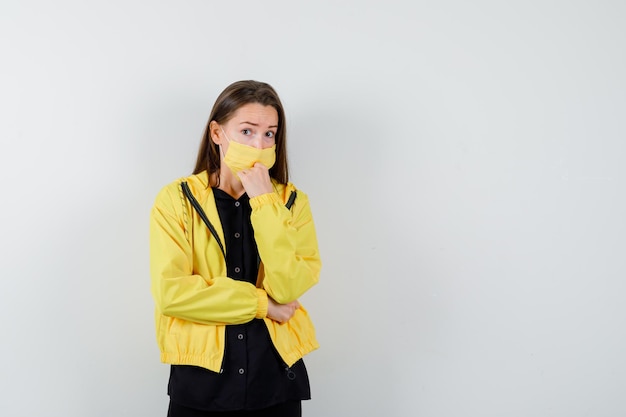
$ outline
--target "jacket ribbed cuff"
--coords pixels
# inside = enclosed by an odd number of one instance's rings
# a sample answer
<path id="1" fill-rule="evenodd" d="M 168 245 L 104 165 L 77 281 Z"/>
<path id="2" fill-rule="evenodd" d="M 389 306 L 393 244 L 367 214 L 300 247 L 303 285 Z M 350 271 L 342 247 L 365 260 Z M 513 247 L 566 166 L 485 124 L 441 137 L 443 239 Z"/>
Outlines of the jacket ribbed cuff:
<path id="1" fill-rule="evenodd" d="M 254 197 L 249 200 L 251 208 L 253 210 L 261 206 L 266 204 L 281 203 L 280 197 L 274 192 L 270 192 L 272 193 L 267 193 Z"/>
<path id="2" fill-rule="evenodd" d="M 257 312 L 255 318 L 263 318 L 267 317 L 268 305 L 268 299 L 267 294 L 264 289 L 257 288 L 258 302 L 257 308 Z"/>

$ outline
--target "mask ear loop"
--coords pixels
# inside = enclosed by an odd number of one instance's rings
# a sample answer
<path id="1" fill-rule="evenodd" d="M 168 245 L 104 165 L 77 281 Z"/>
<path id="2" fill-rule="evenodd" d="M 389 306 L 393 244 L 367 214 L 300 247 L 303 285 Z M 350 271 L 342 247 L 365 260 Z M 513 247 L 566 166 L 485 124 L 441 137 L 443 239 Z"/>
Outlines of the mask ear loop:
<path id="1" fill-rule="evenodd" d="M 225 137 L 230 144 L 231 141 L 228 136 L 225 132 L 223 128 L 222 127 L 221 125 L 220 128 L 222 131 Z"/>
<path id="2" fill-rule="evenodd" d="M 221 129 L 225 137 L 230 144 L 230 142 L 232 140 L 229 139 L 227 134 L 225 132 L 221 125 L 220 124 L 220 129 Z M 221 142 L 218 146 L 219 146 L 220 152 L 222 154 L 222 158 L 225 158 L 225 152 L 224 154 Z"/>

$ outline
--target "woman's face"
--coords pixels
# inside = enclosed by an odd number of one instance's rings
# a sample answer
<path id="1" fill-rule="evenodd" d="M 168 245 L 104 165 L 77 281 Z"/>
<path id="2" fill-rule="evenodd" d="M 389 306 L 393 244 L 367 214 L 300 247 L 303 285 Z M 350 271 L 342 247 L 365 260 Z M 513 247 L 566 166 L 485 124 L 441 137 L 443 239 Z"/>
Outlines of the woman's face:
<path id="1" fill-rule="evenodd" d="M 278 127 L 278 114 L 275 108 L 271 106 L 267 106 L 257 103 L 248 103 L 239 108 L 234 114 L 232 118 L 222 125 L 215 124 L 212 128 L 212 137 L 215 143 L 220 144 L 225 155 L 230 140 L 249 146 L 261 149 L 272 147 L 275 143 L 275 138 Z"/>

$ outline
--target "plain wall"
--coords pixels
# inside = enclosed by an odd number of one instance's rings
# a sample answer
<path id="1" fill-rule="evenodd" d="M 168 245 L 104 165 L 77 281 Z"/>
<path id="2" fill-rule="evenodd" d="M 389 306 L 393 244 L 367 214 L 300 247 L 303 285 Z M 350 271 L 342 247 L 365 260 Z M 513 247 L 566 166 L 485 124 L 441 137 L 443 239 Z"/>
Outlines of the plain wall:
<path id="1" fill-rule="evenodd" d="M 2 177 L 0 327 L 0 416 L 165 416 L 168 366 L 160 363 L 155 340 L 148 268 L 148 214 L 157 191 L 166 184 L 191 172 L 203 129 L 215 98 L 231 81 L 260 79 L 275 86 L 286 106 L 292 179 L 311 199 L 324 264 L 320 283 L 302 298 L 316 325 L 322 348 L 307 357 L 314 400 L 304 403 L 305 416 L 613 417 L 626 415 L 626 307 L 622 299 L 626 289 L 626 166 L 626 3 L 619 1 L 315 1 L 41 1 L 3 0 L 0 4 L 0 173 Z"/>

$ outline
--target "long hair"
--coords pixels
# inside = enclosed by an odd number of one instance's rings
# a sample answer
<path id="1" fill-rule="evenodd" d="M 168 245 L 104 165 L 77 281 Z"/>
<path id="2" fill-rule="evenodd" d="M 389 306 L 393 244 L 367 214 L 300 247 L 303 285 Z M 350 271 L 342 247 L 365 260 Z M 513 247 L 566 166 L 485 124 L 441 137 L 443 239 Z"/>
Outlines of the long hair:
<path id="1" fill-rule="evenodd" d="M 286 150 L 286 127 L 284 110 L 281 102 L 276 92 L 269 84 L 251 80 L 236 82 L 228 86 L 218 97 L 211 111 L 203 136 L 193 174 L 197 174 L 206 170 L 209 176 L 209 183 L 214 173 L 217 179 L 217 184 L 211 184 L 218 187 L 220 174 L 220 157 L 219 146 L 212 141 L 210 130 L 210 122 L 214 121 L 221 125 L 229 121 L 239 108 L 250 103 L 258 103 L 265 106 L 271 106 L 278 112 L 278 128 L 275 136 L 276 154 L 276 161 L 273 167 L 269 169 L 269 176 L 280 183 L 284 184 L 288 183 L 288 170 Z"/>

